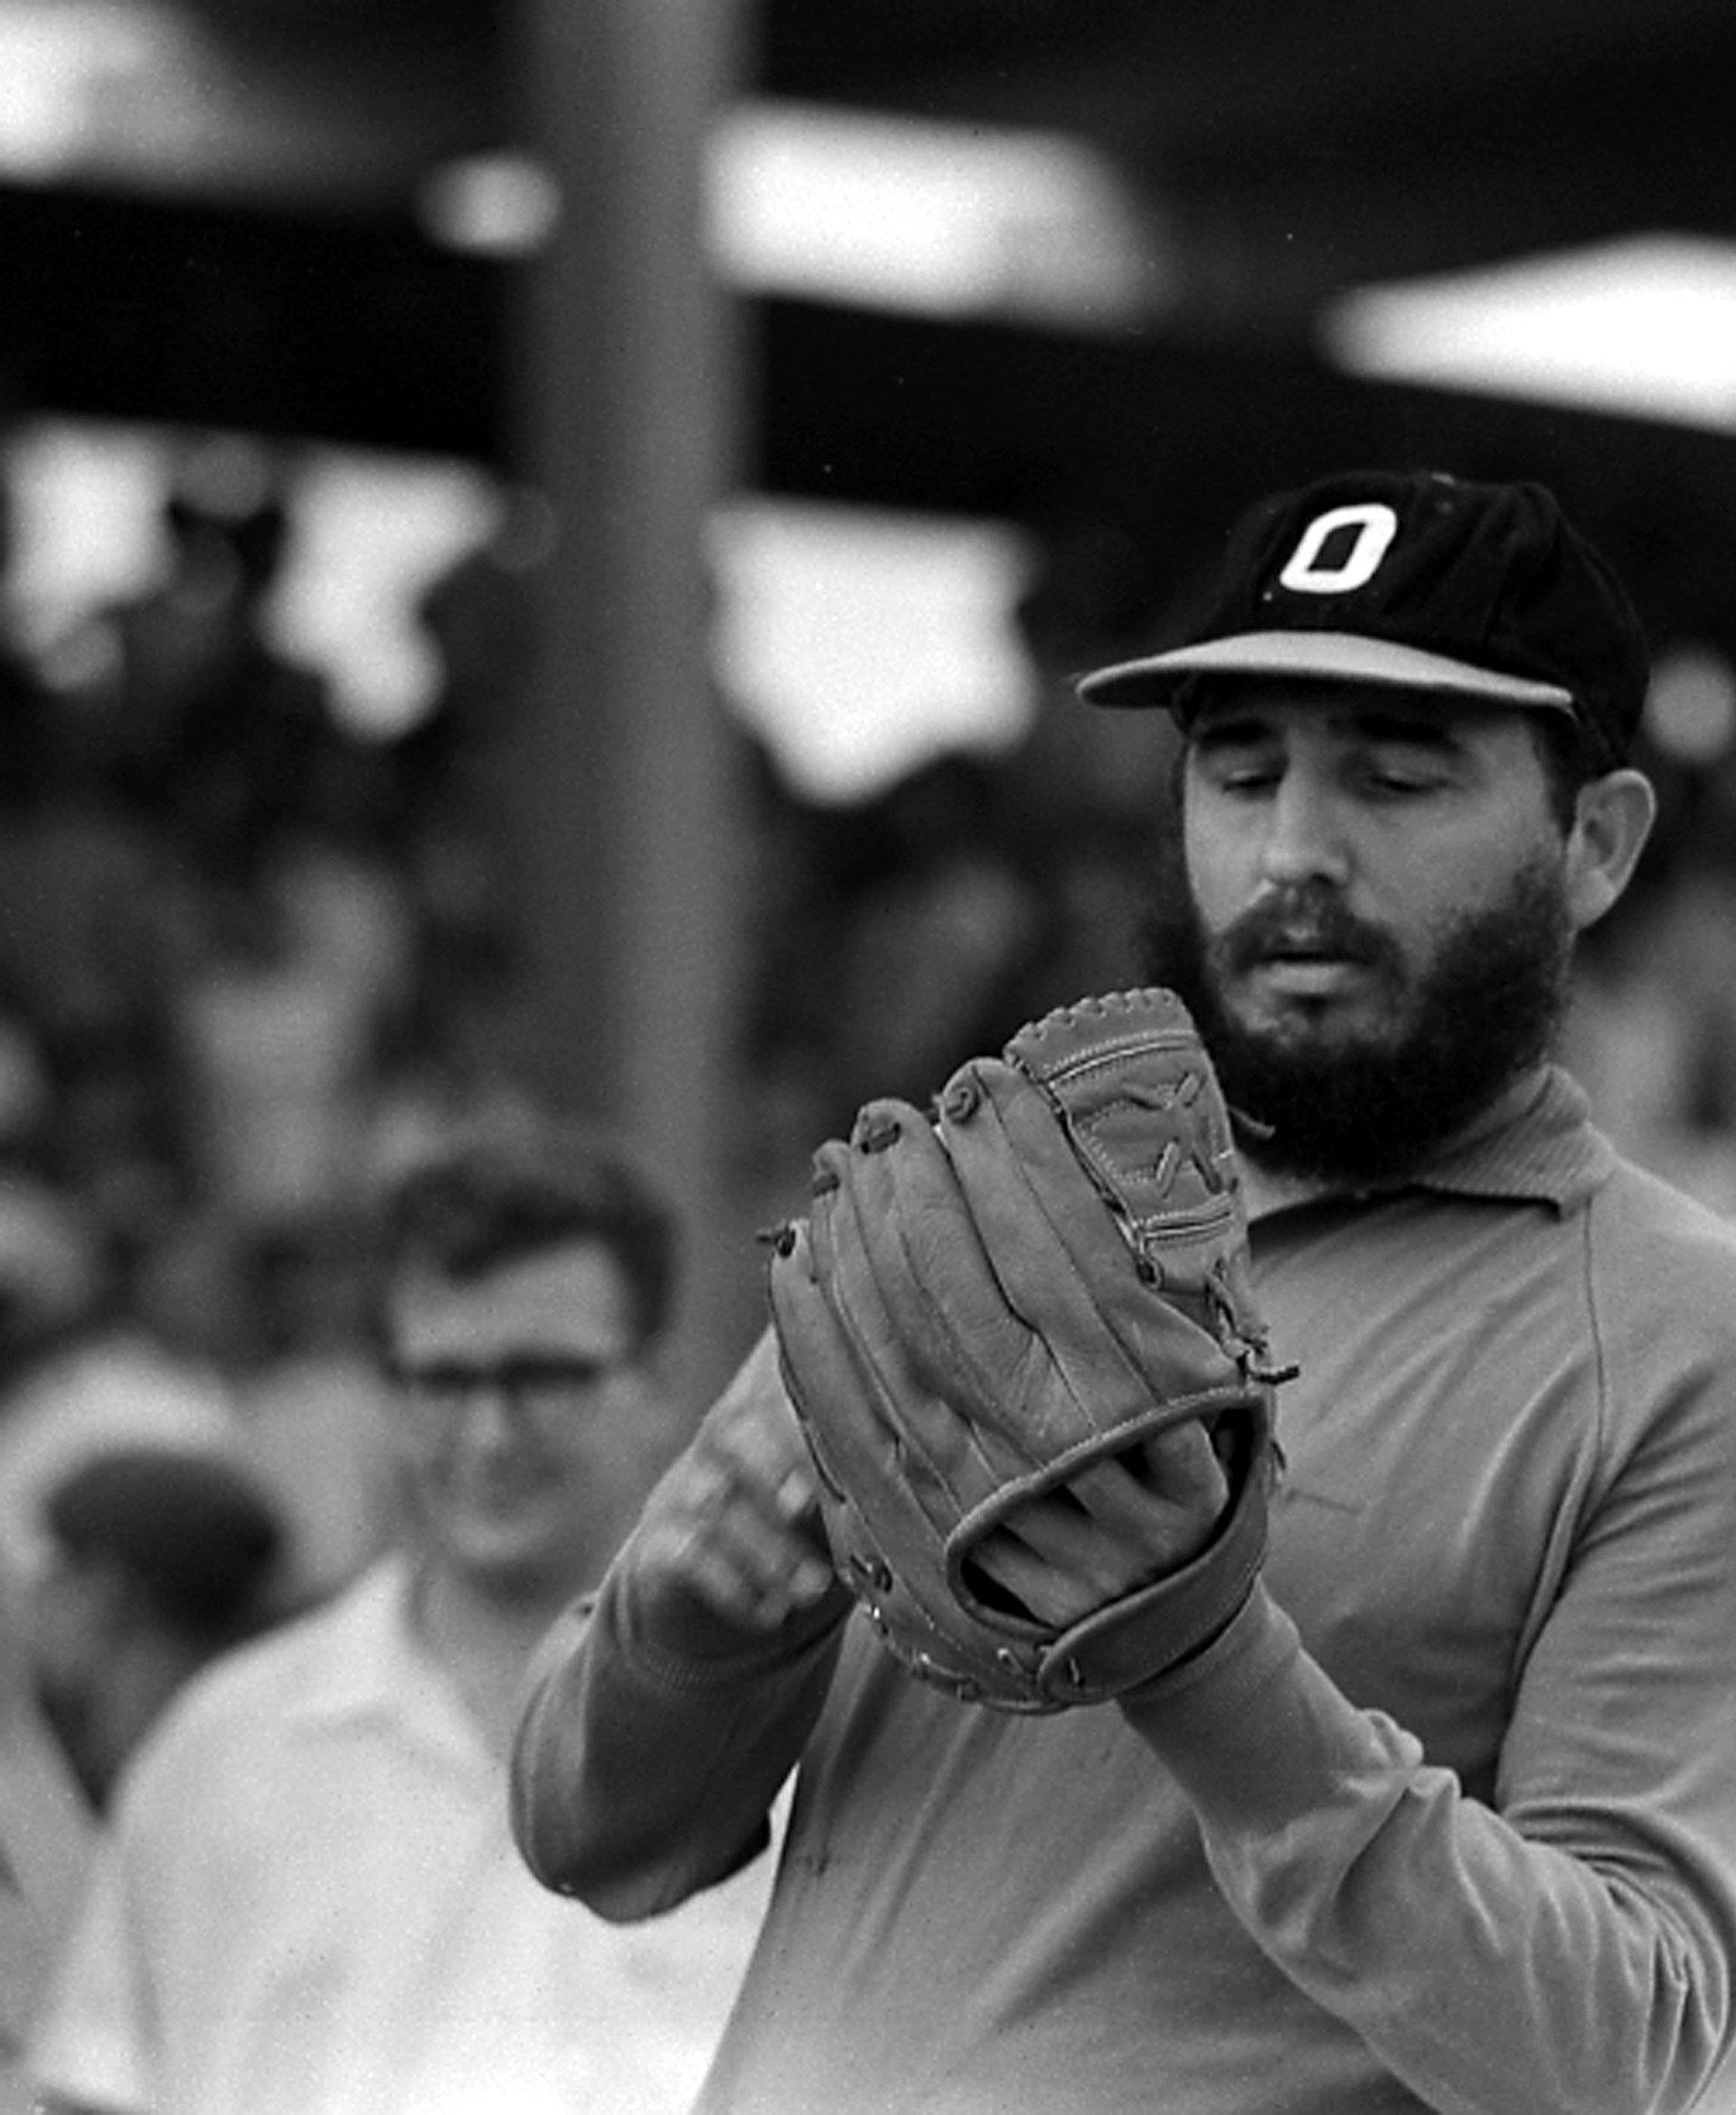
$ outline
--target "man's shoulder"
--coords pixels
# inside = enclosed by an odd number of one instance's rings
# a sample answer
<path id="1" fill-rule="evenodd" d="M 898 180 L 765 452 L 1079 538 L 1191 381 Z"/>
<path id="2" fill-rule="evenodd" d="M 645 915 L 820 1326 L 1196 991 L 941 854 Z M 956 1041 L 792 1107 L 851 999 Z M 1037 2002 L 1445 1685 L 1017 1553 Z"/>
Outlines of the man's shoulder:
<path id="1" fill-rule="evenodd" d="M 1736 1467 L 1736 1223 L 1659 1176 L 1626 1159 L 1617 1159 L 1586 1210 L 1583 1256 L 1585 1312 L 1604 1383 L 1604 1408 L 1617 1427 L 1637 1432 L 1663 1418 L 1677 1430 L 1684 1415 L 1717 1454 L 1721 1475 Z"/>
<path id="2" fill-rule="evenodd" d="M 1589 1201 L 1588 1216 L 1595 1251 L 1609 1262 L 1642 1270 L 1648 1262 L 1664 1285 L 1687 1272 L 1694 1287 L 1725 1284 L 1736 1294 L 1736 1222 L 1665 1177 L 1621 1156 L 1612 1154 L 1607 1176 Z M 1736 1327 L 1736 1302 L 1733 1298 L 1729 1321 Z"/>
<path id="3" fill-rule="evenodd" d="M 212 1763 L 227 1762 L 241 1748 L 261 1751 L 278 1746 L 290 1722 L 308 1709 L 355 1661 L 359 1640 L 384 1625 L 392 1577 L 377 1570 L 323 1603 L 291 1616 L 258 1638 L 231 1648 L 191 1679 L 172 1701 L 144 1742 L 128 1773 L 135 1798 L 147 1798 L 156 1787 L 173 1796 Z"/>

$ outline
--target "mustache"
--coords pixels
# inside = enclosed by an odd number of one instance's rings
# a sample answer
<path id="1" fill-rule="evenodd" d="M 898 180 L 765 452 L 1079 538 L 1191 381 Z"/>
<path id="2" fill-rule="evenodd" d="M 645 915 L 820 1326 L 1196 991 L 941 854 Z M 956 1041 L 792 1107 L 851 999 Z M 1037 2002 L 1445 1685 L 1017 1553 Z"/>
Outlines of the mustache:
<path id="1" fill-rule="evenodd" d="M 1336 896 L 1304 890 L 1276 892 L 1252 906 L 1222 932 L 1218 942 L 1222 958 L 1232 970 L 1245 970 L 1272 958 L 1291 955 L 1324 955 L 1377 967 L 1390 962 L 1395 951 L 1388 937 L 1354 917 Z"/>

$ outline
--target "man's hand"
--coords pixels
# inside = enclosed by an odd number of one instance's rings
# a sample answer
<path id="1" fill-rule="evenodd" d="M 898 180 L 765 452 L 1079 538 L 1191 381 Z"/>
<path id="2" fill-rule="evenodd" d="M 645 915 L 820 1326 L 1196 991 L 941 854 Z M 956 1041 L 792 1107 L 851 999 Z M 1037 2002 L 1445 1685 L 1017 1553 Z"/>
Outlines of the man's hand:
<path id="1" fill-rule="evenodd" d="M 819 1516 L 818 1489 L 809 1451 L 779 1375 L 775 1340 L 766 1331 L 703 1420 L 692 1442 L 656 1486 L 630 1542 L 637 1575 L 654 1591 L 665 1586 L 693 1592 L 724 1618 L 750 1628 L 774 1629 L 790 1614 L 821 1600 L 835 1582 Z"/>
<path id="2" fill-rule="evenodd" d="M 1062 1629 L 1183 1566 L 1210 1542 L 1227 1505 L 1230 1482 L 1203 1426 L 1195 1424 L 1174 1428 L 1044 1496 L 1015 1507 L 976 1547 L 971 1563 L 1040 1620 Z"/>

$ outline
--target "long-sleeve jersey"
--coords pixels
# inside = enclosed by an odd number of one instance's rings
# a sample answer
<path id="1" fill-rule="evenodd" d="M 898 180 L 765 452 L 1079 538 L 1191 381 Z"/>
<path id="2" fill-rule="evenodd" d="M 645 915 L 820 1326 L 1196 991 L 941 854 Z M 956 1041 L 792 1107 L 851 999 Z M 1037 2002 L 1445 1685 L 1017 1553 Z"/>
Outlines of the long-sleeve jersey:
<path id="1" fill-rule="evenodd" d="M 1279 1211 L 1254 1226 L 1255 1283 L 1278 1358 L 1300 1369 L 1279 1396 L 1284 1468 L 1261 1586 L 1209 1651 L 1127 1703 L 1033 1720 L 962 1705 L 909 1679 L 837 1597 L 772 1636 L 735 1633 L 687 1600 L 648 1593 L 626 1551 L 573 1647 L 550 1668 L 524 1721 L 514 1780 L 520 1843 L 544 1880 L 618 1917 L 649 1914 L 731 1868 L 789 1767 L 801 1770 L 773 1906 L 703 2103 L 706 2114 L 996 2115 L 1357 2115 L 1422 2108 L 1465 2115 L 1651 2115 L 1722 2104 L 1712 2081 L 1732 2039 L 1736 1917 L 1736 1232 L 1614 1156 L 1569 1081 L 1549 1072 L 1405 1186 Z"/>

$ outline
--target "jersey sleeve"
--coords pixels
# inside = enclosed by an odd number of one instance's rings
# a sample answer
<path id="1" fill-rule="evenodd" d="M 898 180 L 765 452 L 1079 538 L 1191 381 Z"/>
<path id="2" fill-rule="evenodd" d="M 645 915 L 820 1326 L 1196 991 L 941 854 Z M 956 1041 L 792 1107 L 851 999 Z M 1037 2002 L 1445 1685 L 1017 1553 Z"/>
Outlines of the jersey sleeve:
<path id="1" fill-rule="evenodd" d="M 533 1671 L 512 1761 L 512 1825 L 523 1857 L 543 1885 L 580 1899 L 599 1913 L 618 1922 L 654 1915 L 731 1875 L 766 1846 L 770 1810 L 806 1744 L 831 1683 L 847 1600 L 835 1594 L 770 1633 L 735 1630 L 693 1601 L 650 1600 L 635 1575 L 630 1540 L 594 1599 L 555 1627 Z"/>
<path id="2" fill-rule="evenodd" d="M 1513 1707 L 1492 1798 L 1477 1800 L 1390 1716 L 1355 1707 L 1304 1648 L 1294 1626 L 1263 1590 L 1199 1662 L 1127 1704 L 1127 1717 L 1189 1793 L 1220 1887 L 1249 1932 L 1297 1985 L 1353 2027 L 1422 2102 L 1457 2115 L 1523 2107 L 1533 2115 L 1688 2110 L 1731 2049 L 1736 1935 L 1736 1741 L 1732 1737 L 1730 1639 L 1736 1632 L 1736 1412 L 1730 1376 L 1706 1371 L 1654 1419 L 1576 1521 L 1561 1584 L 1514 1671 Z"/>

